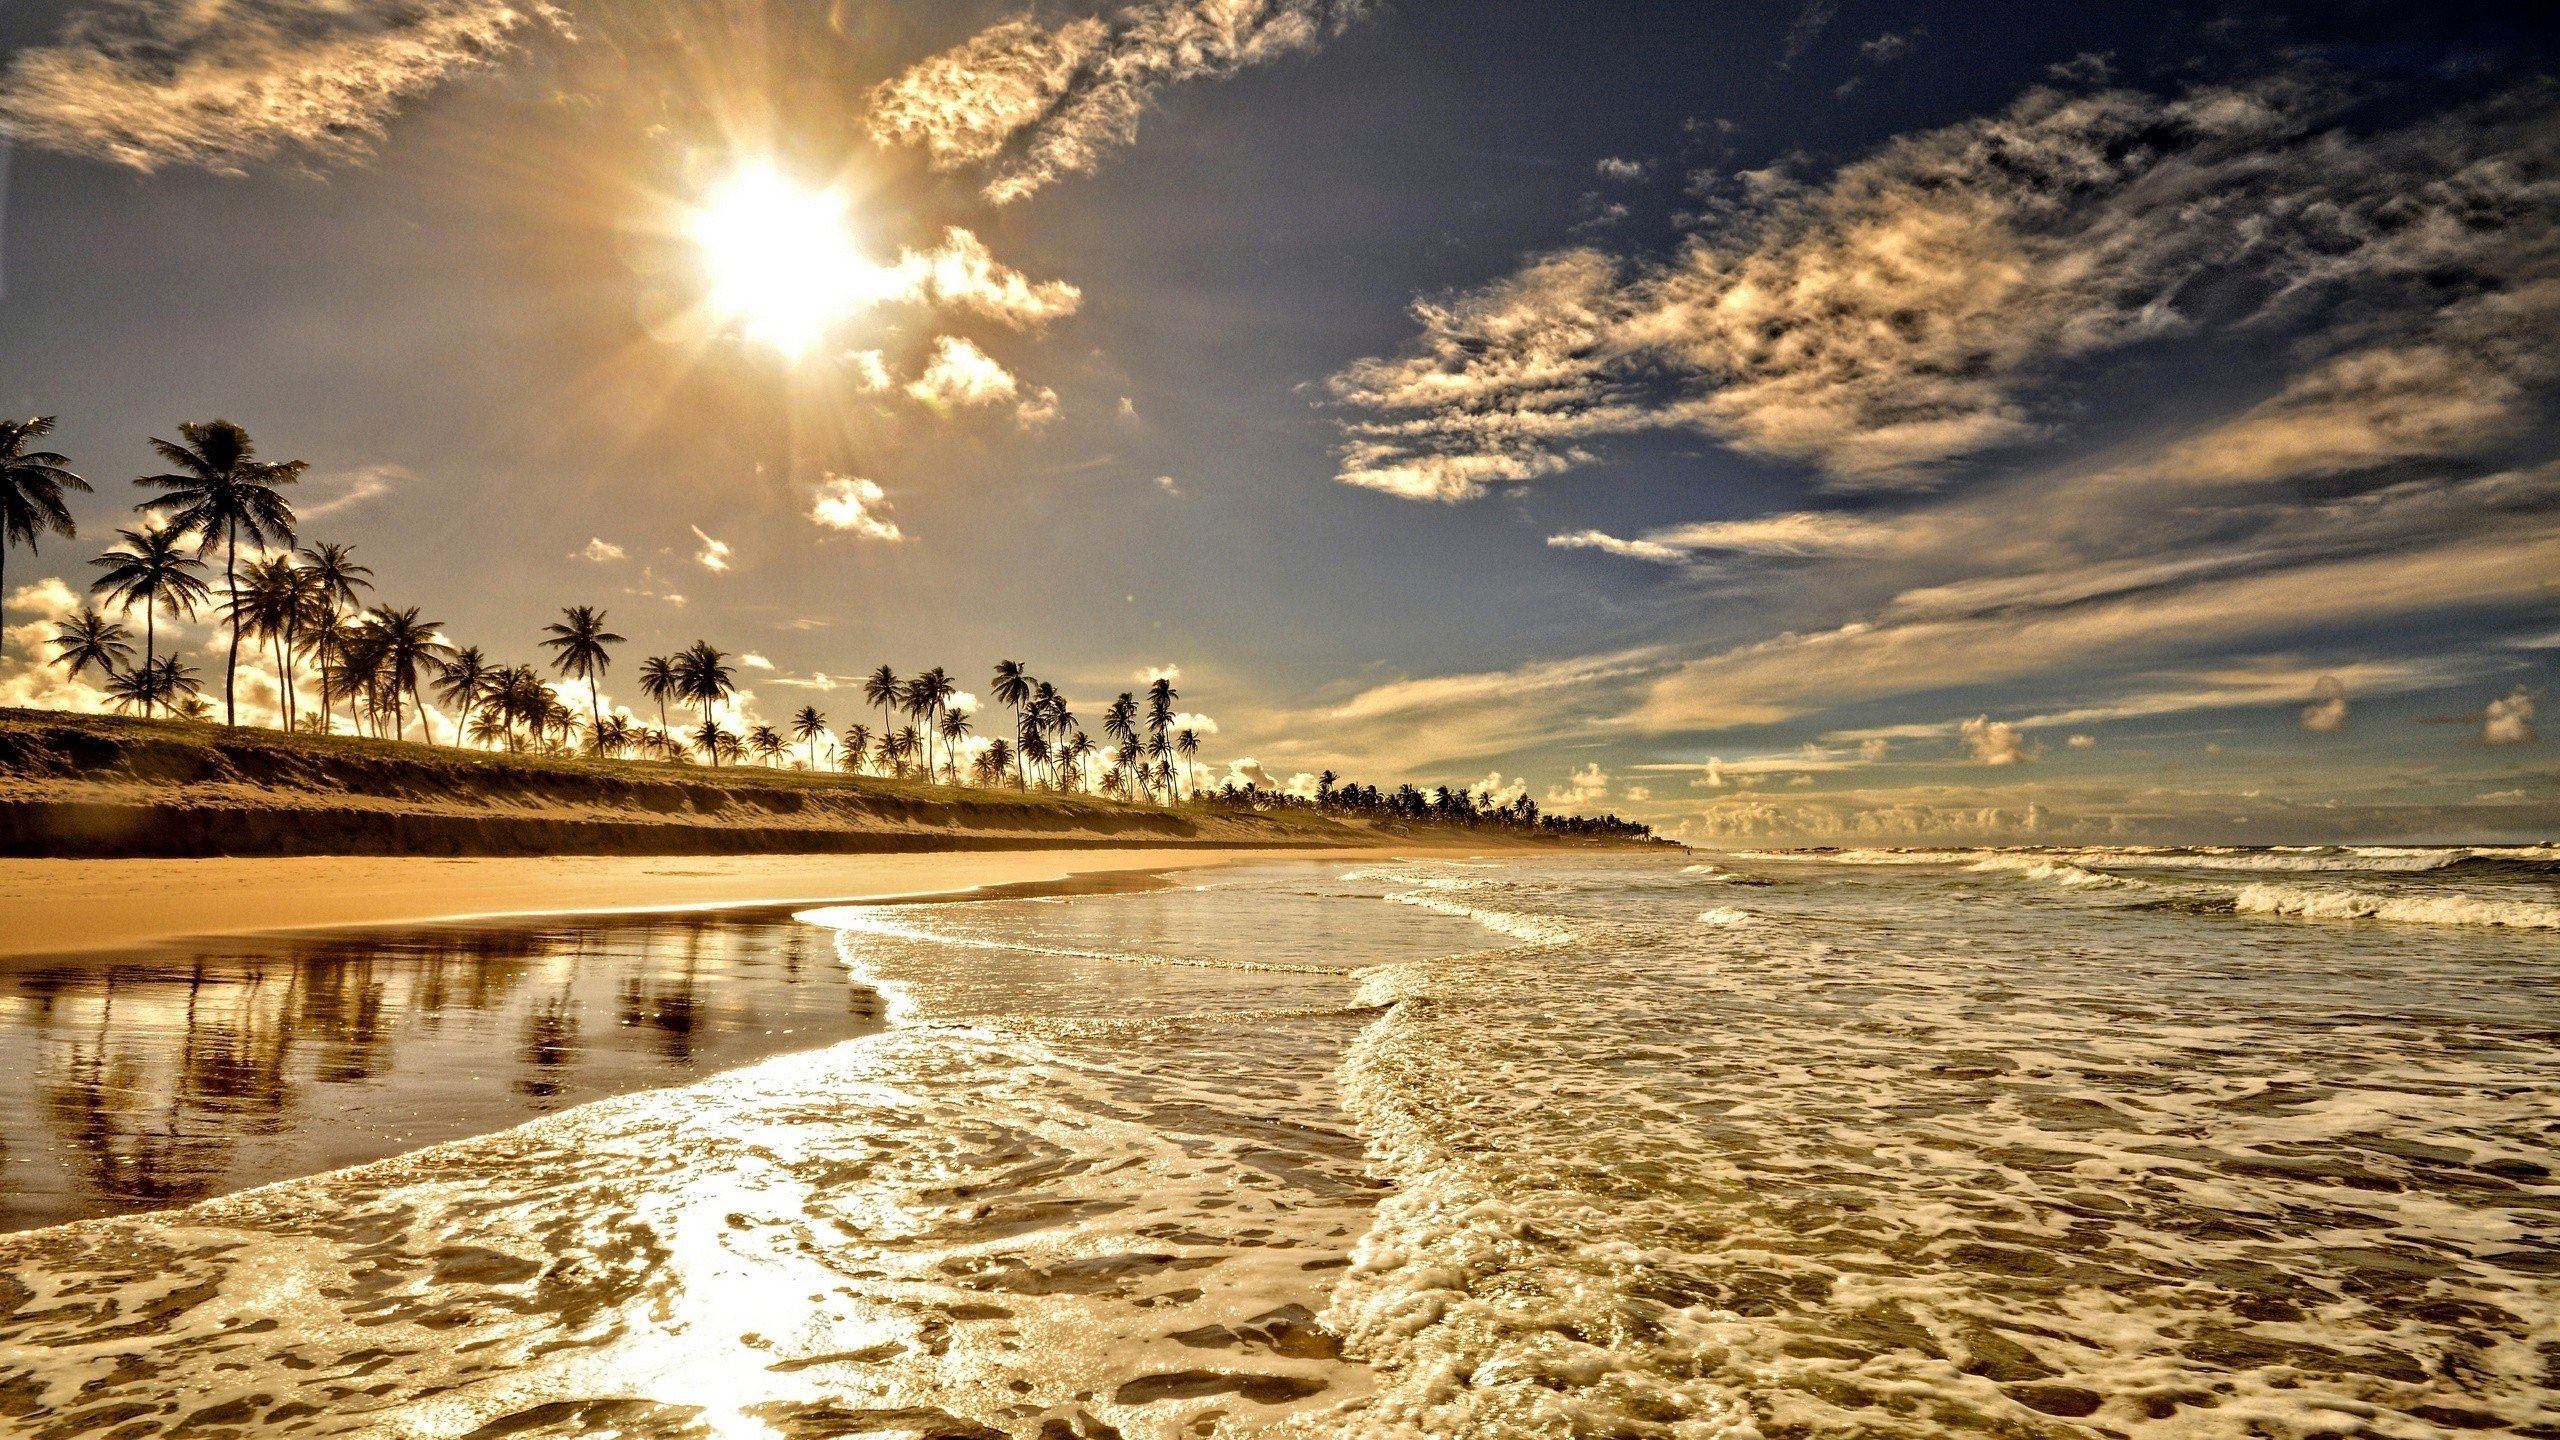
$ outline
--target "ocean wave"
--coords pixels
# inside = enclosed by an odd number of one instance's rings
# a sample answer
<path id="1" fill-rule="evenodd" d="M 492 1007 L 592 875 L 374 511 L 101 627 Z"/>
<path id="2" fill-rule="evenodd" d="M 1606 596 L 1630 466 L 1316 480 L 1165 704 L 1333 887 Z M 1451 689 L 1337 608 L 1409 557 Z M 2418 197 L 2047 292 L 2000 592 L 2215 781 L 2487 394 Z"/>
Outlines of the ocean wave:
<path id="1" fill-rule="evenodd" d="M 2560 930 L 2560 905 L 2462 894 L 2390 895 L 2350 890 L 2307 889 L 2272 883 L 2242 886 L 2232 903 L 2237 912 L 2317 919 L 2367 919 L 2406 923 Z"/>
<path id="2" fill-rule="evenodd" d="M 2039 855 L 2002 853 L 1985 856 L 1967 867 L 1971 872 L 2013 874 L 2023 879 L 2045 881 L 2078 889 L 2144 888 L 2141 882 L 2097 872 L 2066 860 Z"/>
<path id="3" fill-rule="evenodd" d="M 1751 923 L 1757 918 L 1752 912 L 1732 907 L 1718 907 L 1701 913 L 1696 918 L 1698 923 L 1719 926 L 1737 926 Z"/>

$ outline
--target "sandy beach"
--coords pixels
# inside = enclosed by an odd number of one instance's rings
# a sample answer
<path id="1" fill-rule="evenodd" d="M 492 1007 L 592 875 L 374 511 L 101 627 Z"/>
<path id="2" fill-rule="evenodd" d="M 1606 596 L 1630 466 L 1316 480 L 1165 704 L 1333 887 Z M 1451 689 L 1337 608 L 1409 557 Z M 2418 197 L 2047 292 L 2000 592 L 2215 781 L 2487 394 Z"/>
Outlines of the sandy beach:
<path id="1" fill-rule="evenodd" d="M 26 859 L 0 866 L 0 956 L 108 950 L 183 936 L 470 917 L 862 900 L 1057 880 L 1079 875 L 1208 867 L 1269 851 L 1141 848 L 885 854 L 722 856 L 589 856 L 446 858 L 355 856 L 114 860 Z M 1315 858 L 1375 851 L 1301 851 L 1292 857 Z"/>

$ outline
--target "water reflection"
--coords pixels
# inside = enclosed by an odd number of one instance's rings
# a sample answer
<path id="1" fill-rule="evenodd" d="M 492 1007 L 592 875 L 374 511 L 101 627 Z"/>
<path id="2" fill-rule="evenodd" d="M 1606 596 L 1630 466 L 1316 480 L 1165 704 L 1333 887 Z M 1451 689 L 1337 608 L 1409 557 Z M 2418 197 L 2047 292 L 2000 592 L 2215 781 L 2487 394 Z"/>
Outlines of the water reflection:
<path id="1" fill-rule="evenodd" d="M 781 1052 L 814 1047 L 877 1028 L 878 997 L 847 979 L 827 935 L 776 910 L 471 923 L 187 942 L 119 956 L 0 961 L 0 1094 L 19 1098 L 0 1107 L 0 1230 L 178 1204 L 512 1125 L 536 1114 L 612 1094 L 675 1083 Z"/>

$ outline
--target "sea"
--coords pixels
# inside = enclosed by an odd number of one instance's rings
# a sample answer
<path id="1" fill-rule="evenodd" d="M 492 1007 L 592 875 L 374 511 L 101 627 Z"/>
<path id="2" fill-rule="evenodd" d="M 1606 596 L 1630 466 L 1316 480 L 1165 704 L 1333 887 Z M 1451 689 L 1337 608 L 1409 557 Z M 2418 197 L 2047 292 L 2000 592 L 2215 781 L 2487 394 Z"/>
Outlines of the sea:
<path id="1" fill-rule="evenodd" d="M 2560 849 L 2553 846 L 1685 851 L 1668 848 L 1248 863 L 1128 886 L 660 919 L 349 932 L 126 957 L 120 1016 L 67 959 L 0 969 L 0 1303 L 0 1435 L 914 1437 L 938 1440 L 1297 1437 L 2560 1437 Z M 187 986 L 229 1028 L 210 1041 L 184 1012 Z M 348 1061 L 345 1017 L 369 1004 L 368 1046 Z M 136 1164 L 193 1145 L 143 1185 Z"/>

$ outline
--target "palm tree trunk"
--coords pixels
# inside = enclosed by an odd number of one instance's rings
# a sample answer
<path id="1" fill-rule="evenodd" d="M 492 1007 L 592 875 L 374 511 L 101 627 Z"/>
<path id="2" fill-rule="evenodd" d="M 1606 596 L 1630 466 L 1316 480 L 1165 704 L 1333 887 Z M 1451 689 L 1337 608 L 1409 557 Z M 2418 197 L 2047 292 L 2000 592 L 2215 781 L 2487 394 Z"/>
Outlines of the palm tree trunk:
<path id="1" fill-rule="evenodd" d="M 156 641 L 156 596 L 146 595 L 146 652 L 144 673 L 146 678 L 153 663 Z M 146 717 L 156 707 L 157 701 L 149 696 L 149 691 L 145 689 Z"/>
<path id="2" fill-rule="evenodd" d="M 230 601 L 231 638 L 226 666 L 225 702 L 226 712 L 226 726 L 236 726 L 236 669 L 241 633 L 241 616 L 239 611 L 236 572 L 236 520 L 226 522 L 227 557 L 226 564 L 227 587 Z"/>
<path id="3" fill-rule="evenodd" d="M 592 669 L 586 674 L 590 684 L 591 712 L 595 750 L 601 755 L 602 733 L 601 729 L 600 700 Z"/>

